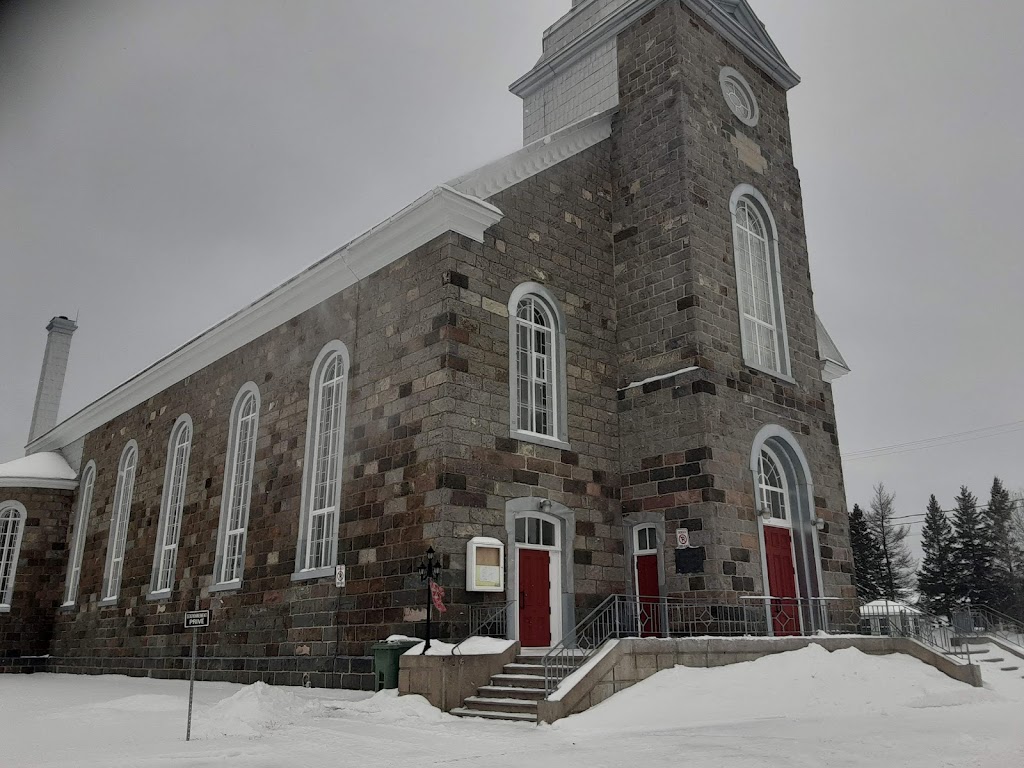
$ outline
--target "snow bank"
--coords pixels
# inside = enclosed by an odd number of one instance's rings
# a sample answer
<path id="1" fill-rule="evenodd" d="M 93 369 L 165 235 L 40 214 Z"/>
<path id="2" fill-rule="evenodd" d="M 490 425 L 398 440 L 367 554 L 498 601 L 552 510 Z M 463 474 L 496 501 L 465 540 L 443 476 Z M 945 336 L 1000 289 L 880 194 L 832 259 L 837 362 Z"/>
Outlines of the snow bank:
<path id="1" fill-rule="evenodd" d="M 901 710 L 965 705 L 1002 699 L 991 690 L 977 689 L 951 679 L 934 668 L 905 655 L 871 656 L 853 648 L 830 653 L 817 644 L 800 650 L 772 655 L 754 661 L 713 668 L 691 668 L 679 666 L 659 673 L 631 687 L 582 714 L 562 720 L 553 727 L 591 731 L 686 728 L 747 721 L 892 713 Z"/>
<path id="2" fill-rule="evenodd" d="M 197 738 L 213 738 L 223 736 L 254 736 L 291 724 L 319 716 L 323 710 L 323 702 L 296 695 L 287 688 L 271 686 L 260 681 L 243 688 L 236 693 L 203 711 L 193 715 L 193 732 Z"/>
<path id="3" fill-rule="evenodd" d="M 438 722 L 455 718 L 430 704 L 426 698 L 418 695 L 399 696 L 397 690 L 382 690 L 368 698 L 357 701 L 344 701 L 332 700 L 323 702 L 323 716 L 339 718 L 366 718 L 376 723 L 397 724 L 423 722 Z"/>
<path id="4" fill-rule="evenodd" d="M 95 709 L 131 712 L 158 712 L 187 711 L 187 702 L 178 696 L 154 694 L 140 694 L 97 703 L 90 705 Z"/>
<path id="5" fill-rule="evenodd" d="M 36 480 L 45 479 L 74 480 L 78 475 L 58 452 L 39 452 L 0 465 L 0 479 L 32 479 Z"/>
<path id="6" fill-rule="evenodd" d="M 499 654 L 509 649 L 516 641 L 485 637 L 471 637 L 459 644 L 451 644 L 433 640 L 426 654 L 427 656 L 478 655 Z M 415 646 L 406 651 L 405 655 L 423 655 L 424 641 L 419 641 Z"/>

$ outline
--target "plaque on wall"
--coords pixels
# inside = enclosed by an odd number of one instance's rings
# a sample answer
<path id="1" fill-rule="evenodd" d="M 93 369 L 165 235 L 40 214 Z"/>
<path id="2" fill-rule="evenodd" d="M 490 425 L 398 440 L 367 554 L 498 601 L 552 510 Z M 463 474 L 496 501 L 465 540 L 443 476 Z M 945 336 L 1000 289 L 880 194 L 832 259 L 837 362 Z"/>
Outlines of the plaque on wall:
<path id="1" fill-rule="evenodd" d="M 692 547 L 688 548 L 675 550 L 676 574 L 688 574 L 703 573 L 704 569 L 705 551 L 704 547 Z"/>

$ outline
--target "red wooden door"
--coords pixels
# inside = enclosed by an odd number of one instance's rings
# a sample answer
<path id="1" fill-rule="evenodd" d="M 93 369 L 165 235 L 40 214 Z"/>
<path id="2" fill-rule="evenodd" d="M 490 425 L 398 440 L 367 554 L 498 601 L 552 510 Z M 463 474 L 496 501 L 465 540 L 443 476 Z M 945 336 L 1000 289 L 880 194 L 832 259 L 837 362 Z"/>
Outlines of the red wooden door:
<path id="1" fill-rule="evenodd" d="M 654 636 L 660 634 L 660 595 L 658 567 L 658 559 L 656 554 L 636 556 L 636 569 L 638 604 L 640 613 L 639 622 L 641 636 Z"/>
<path id="2" fill-rule="evenodd" d="M 548 647 L 551 643 L 550 617 L 551 611 L 549 570 L 550 560 L 549 552 L 542 550 L 520 549 L 518 559 L 519 609 L 519 639 L 522 647 Z"/>
<path id="3" fill-rule="evenodd" d="M 800 622 L 797 598 L 797 591 L 791 541 L 791 533 L 790 529 L 774 526 L 764 526 L 764 535 L 770 595 L 775 599 L 771 601 L 771 608 L 774 632 L 776 636 L 799 634 Z"/>

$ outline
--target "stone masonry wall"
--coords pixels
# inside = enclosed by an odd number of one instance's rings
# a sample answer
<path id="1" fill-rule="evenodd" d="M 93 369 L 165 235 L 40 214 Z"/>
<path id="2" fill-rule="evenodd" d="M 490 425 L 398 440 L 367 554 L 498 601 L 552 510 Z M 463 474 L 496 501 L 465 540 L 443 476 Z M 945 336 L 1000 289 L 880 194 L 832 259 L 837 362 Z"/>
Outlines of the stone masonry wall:
<path id="1" fill-rule="evenodd" d="M 636 516 L 662 511 L 669 540 L 675 527 L 688 527 L 707 556 L 703 574 L 669 577 L 669 592 L 731 595 L 763 589 L 750 452 L 755 433 L 766 424 L 780 424 L 795 436 L 811 465 L 816 513 L 828 522 L 820 537 L 825 593 L 849 595 L 852 569 L 831 389 L 821 381 L 798 176 L 792 161 L 785 93 L 680 4 L 664 3 L 619 36 L 620 113 L 615 128 L 616 255 L 623 272 L 619 300 L 619 344 L 625 383 L 694 366 L 691 371 L 621 393 L 623 512 Z M 729 201 L 738 184 L 750 183 L 766 196 L 778 226 L 783 291 L 793 382 L 745 367 L 742 359 Z M 718 75 L 725 64 L 739 70 L 753 86 L 761 111 L 760 123 L 751 130 L 732 115 L 721 94 Z"/>
<path id="2" fill-rule="evenodd" d="M 9 613 L 0 613 L 0 672 L 18 657 L 41 656 L 49 653 L 54 613 L 62 597 L 63 576 L 66 559 L 65 535 L 74 491 L 21 488 L 0 488 L 0 502 L 17 501 L 25 507 L 27 513 L 22 538 Z"/>

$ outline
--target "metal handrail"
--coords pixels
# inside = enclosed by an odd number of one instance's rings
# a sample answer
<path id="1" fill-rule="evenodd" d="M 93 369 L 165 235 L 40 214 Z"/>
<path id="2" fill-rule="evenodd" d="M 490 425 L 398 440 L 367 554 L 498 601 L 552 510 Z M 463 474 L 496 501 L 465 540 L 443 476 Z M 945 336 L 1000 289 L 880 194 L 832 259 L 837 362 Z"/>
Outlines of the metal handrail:
<path id="1" fill-rule="evenodd" d="M 1024 623 L 1014 618 L 983 605 L 977 606 L 965 606 L 962 610 L 969 618 L 967 629 L 973 636 L 984 635 L 989 635 L 1002 640 L 1024 650 Z M 957 630 L 963 632 L 966 627 L 958 625 Z"/>
<path id="2" fill-rule="evenodd" d="M 499 605 L 470 605 L 469 634 L 454 645 L 451 654 L 456 655 L 457 650 L 468 638 L 479 636 L 504 638 L 508 637 L 507 626 L 507 617 L 510 609 L 516 604 L 517 600 L 511 600 Z"/>
<path id="3" fill-rule="evenodd" d="M 806 636 L 820 633 L 887 635 L 913 639 L 942 654 L 970 659 L 969 648 L 958 643 L 955 628 L 947 621 L 914 609 L 894 611 L 868 607 L 855 598 L 784 598 L 768 596 L 742 596 L 734 603 L 667 597 L 638 597 L 634 595 L 609 595 L 543 657 L 545 696 L 549 697 L 564 680 L 587 663 L 608 640 L 627 637 L 762 636 Z"/>

